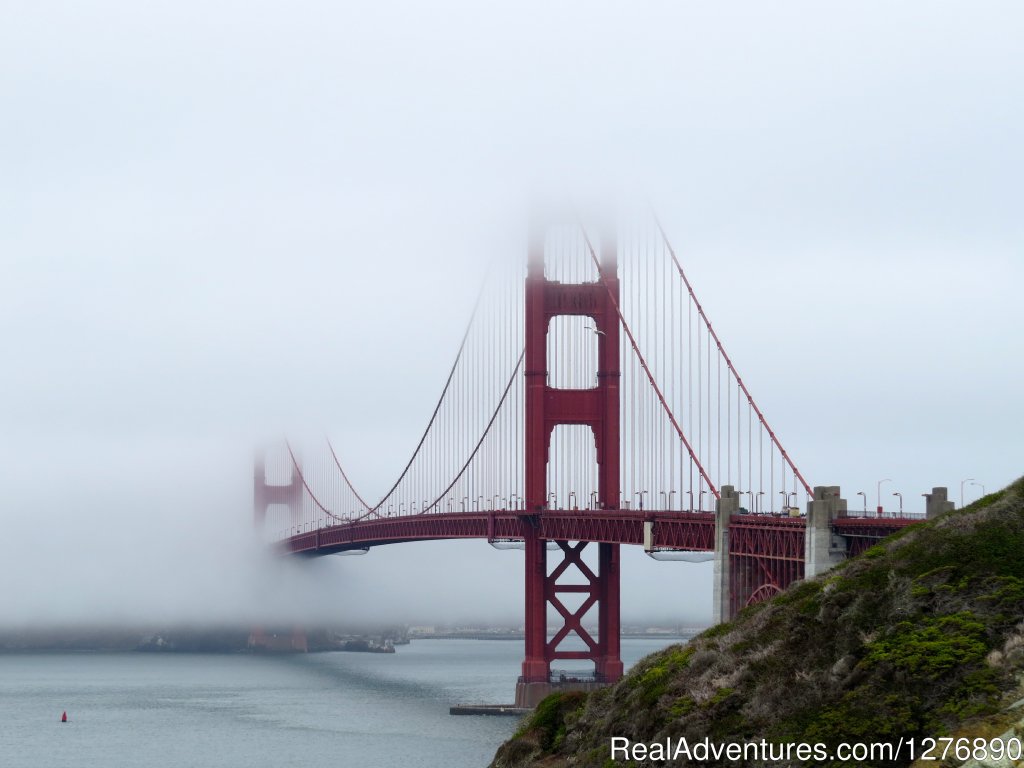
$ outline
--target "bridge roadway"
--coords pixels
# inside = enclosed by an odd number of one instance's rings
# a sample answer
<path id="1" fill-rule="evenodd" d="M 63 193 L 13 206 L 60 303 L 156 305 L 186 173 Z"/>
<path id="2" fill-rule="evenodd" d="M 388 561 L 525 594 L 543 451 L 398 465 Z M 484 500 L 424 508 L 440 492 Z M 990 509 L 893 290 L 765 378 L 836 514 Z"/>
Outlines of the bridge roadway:
<path id="1" fill-rule="evenodd" d="M 645 522 L 652 522 L 649 547 L 658 550 L 715 551 L 715 513 L 660 510 L 572 510 L 558 509 L 529 514 L 521 510 L 506 510 L 424 514 L 367 518 L 294 534 L 280 542 L 287 553 L 300 555 L 322 556 L 371 547 L 421 541 L 462 539 L 523 540 L 528 526 L 538 526 L 540 538 L 556 541 L 575 541 L 635 545 L 645 545 Z M 730 517 L 731 550 L 739 554 L 743 539 L 753 544 L 756 539 L 771 535 L 775 544 L 762 550 L 769 557 L 804 561 L 805 516 L 791 517 L 774 514 L 737 514 Z M 915 517 L 840 517 L 832 521 L 832 532 L 842 537 L 847 556 L 858 554 L 879 539 L 919 520 Z"/>

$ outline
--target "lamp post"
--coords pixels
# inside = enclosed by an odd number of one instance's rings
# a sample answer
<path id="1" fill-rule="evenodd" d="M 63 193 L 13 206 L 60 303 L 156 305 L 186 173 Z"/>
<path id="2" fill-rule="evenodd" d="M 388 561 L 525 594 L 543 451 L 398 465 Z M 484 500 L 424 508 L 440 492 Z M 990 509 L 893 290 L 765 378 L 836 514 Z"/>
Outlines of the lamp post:
<path id="1" fill-rule="evenodd" d="M 569 506 L 570 510 L 577 509 L 576 498 L 576 491 L 570 491 L 568 495 Z"/>
<path id="2" fill-rule="evenodd" d="M 766 492 L 760 490 L 757 494 L 756 505 L 758 512 L 763 511 L 763 502 L 762 497 L 766 495 Z"/>
<path id="3" fill-rule="evenodd" d="M 694 497 L 692 489 L 690 489 L 685 492 L 689 495 L 690 507 L 690 511 L 694 511 Z"/>
<path id="4" fill-rule="evenodd" d="M 548 495 L 548 508 L 553 510 L 557 498 L 555 492 L 550 492 Z"/>
<path id="5" fill-rule="evenodd" d="M 893 495 L 899 498 L 899 512 L 901 518 L 903 514 L 903 496 L 901 492 L 894 492 Z"/>
<path id="6" fill-rule="evenodd" d="M 466 512 L 466 504 L 468 501 L 468 496 L 464 496 L 460 501 L 461 510 L 463 513 Z"/>
<path id="7" fill-rule="evenodd" d="M 703 511 L 703 497 L 707 491 L 703 490 L 699 490 L 698 497 L 698 502 L 700 511 Z"/>
<path id="8" fill-rule="evenodd" d="M 879 480 L 877 484 L 877 492 L 876 496 L 877 506 L 877 512 L 880 516 L 883 511 L 883 507 L 881 503 L 881 499 L 880 494 L 881 485 L 886 482 L 891 482 L 891 478 L 884 478 L 886 479 Z"/>
<path id="9" fill-rule="evenodd" d="M 781 511 L 784 513 L 788 505 L 788 501 L 789 495 L 784 489 L 783 491 L 779 491 L 779 494 L 783 496 L 783 499 Z"/>
<path id="10" fill-rule="evenodd" d="M 667 495 L 668 499 L 668 508 L 670 511 L 674 509 L 672 497 L 676 492 L 675 490 L 670 490 Z"/>
<path id="11" fill-rule="evenodd" d="M 977 486 L 981 488 L 981 492 L 982 496 L 986 496 L 986 492 L 984 484 L 971 481 L 971 485 Z"/>
<path id="12" fill-rule="evenodd" d="M 641 490 L 633 494 L 639 496 L 639 509 L 642 510 L 644 509 L 644 495 L 649 492 L 646 490 Z"/>
<path id="13" fill-rule="evenodd" d="M 863 491 L 859 491 L 855 494 L 863 497 L 863 511 L 866 516 L 867 510 L 867 502 L 866 493 Z"/>
<path id="14" fill-rule="evenodd" d="M 960 484 L 960 508 L 963 508 L 964 504 L 964 487 L 965 483 L 974 481 L 974 478 L 967 478 L 962 480 Z"/>

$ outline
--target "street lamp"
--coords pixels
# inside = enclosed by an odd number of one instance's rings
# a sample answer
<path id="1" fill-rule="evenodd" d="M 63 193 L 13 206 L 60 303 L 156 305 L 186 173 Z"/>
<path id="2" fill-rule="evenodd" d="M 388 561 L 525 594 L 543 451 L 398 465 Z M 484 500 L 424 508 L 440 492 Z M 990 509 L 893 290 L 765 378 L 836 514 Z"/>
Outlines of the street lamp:
<path id="1" fill-rule="evenodd" d="M 590 498 L 591 506 L 594 510 L 598 509 L 599 505 L 598 499 L 599 493 L 598 491 L 592 491 L 590 494 Z"/>
<path id="2" fill-rule="evenodd" d="M 971 485 L 977 486 L 981 488 L 981 492 L 982 496 L 986 496 L 986 492 L 984 484 L 976 482 L 971 482 Z"/>
<path id="3" fill-rule="evenodd" d="M 762 497 L 767 494 L 763 491 L 760 491 L 757 493 L 756 506 L 759 512 L 763 509 L 763 502 Z"/>
<path id="4" fill-rule="evenodd" d="M 685 492 L 689 495 L 690 507 L 689 506 L 690 511 L 694 511 L 694 498 L 692 489 L 690 489 Z"/>
<path id="5" fill-rule="evenodd" d="M 901 518 L 903 514 L 903 497 L 902 493 L 898 492 L 894 492 L 893 495 L 899 498 L 899 512 Z"/>
<path id="6" fill-rule="evenodd" d="M 877 484 L 877 493 L 876 497 L 877 503 L 877 511 L 879 515 L 882 513 L 883 509 L 880 498 L 880 489 L 882 484 L 886 482 L 891 482 L 891 478 L 884 478 L 886 479 L 879 480 Z"/>
<path id="7" fill-rule="evenodd" d="M 863 511 L 866 515 L 867 508 L 867 504 L 866 493 L 863 491 L 859 491 L 855 494 L 863 497 Z"/>
<path id="8" fill-rule="evenodd" d="M 460 501 L 461 510 L 464 514 L 466 511 L 466 504 L 468 501 L 468 496 L 464 496 Z"/>
<path id="9" fill-rule="evenodd" d="M 553 491 L 548 494 L 548 508 L 553 509 L 556 502 L 556 495 Z"/>
<path id="10" fill-rule="evenodd" d="M 798 493 L 794 491 L 787 493 L 786 497 L 787 507 L 784 511 L 785 514 L 792 515 L 794 510 L 798 510 Z"/>
<path id="11" fill-rule="evenodd" d="M 960 508 L 963 508 L 964 504 L 964 487 L 965 483 L 974 481 L 974 478 L 967 478 L 962 480 L 960 484 Z"/>
<path id="12" fill-rule="evenodd" d="M 646 490 L 641 490 L 633 494 L 640 497 L 639 500 L 639 509 L 642 510 L 644 509 L 644 494 L 647 494 L 649 492 Z"/>
<path id="13" fill-rule="evenodd" d="M 569 503 L 569 507 L 571 510 L 577 508 L 576 501 L 576 491 L 570 491 L 568 495 Z"/>
<path id="14" fill-rule="evenodd" d="M 785 513 L 786 509 L 788 505 L 789 494 L 784 490 L 778 493 L 783 496 L 782 512 Z"/>

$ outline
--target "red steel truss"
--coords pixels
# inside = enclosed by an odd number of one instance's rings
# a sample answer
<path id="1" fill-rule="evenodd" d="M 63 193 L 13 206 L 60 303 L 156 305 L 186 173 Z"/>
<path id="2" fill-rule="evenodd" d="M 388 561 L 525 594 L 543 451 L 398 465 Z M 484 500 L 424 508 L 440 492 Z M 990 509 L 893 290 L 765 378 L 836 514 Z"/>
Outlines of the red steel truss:
<path id="1" fill-rule="evenodd" d="M 734 615 L 745 606 L 767 599 L 804 576 L 804 519 L 757 515 L 732 516 L 729 526 L 730 615 Z"/>

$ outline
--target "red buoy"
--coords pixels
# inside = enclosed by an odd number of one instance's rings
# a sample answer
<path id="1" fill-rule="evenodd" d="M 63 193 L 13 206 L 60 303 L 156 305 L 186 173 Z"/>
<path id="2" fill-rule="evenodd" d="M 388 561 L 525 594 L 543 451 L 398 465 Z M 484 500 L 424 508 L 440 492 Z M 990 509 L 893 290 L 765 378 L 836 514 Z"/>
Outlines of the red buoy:
<path id="1" fill-rule="evenodd" d="M 64 711 L 61 718 L 61 722 L 63 723 L 67 723 L 68 719 L 66 711 Z"/>

